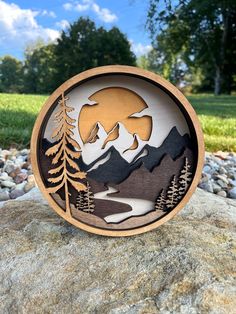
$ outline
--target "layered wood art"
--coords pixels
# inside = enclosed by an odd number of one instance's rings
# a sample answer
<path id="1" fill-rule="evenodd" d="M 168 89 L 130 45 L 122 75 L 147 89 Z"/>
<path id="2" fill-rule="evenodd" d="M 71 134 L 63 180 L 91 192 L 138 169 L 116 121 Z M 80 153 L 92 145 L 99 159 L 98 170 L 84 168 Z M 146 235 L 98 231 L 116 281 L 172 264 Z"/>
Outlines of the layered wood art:
<path id="1" fill-rule="evenodd" d="M 203 143 L 202 134 L 194 111 L 184 96 L 172 85 L 155 74 L 132 67 L 118 66 L 108 66 L 90 70 L 74 77 L 65 83 L 51 95 L 41 111 L 35 125 L 32 137 L 31 148 L 33 169 L 40 189 L 56 212 L 75 226 L 94 233 L 113 236 L 132 235 L 151 230 L 174 216 L 186 203 L 197 185 L 203 161 Z"/>

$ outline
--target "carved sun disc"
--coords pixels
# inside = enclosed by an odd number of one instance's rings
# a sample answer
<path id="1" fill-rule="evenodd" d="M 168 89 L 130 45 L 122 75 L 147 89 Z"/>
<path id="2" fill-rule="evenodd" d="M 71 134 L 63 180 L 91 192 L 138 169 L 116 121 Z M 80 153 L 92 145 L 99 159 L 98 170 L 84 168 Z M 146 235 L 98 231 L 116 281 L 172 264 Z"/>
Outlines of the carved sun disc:
<path id="1" fill-rule="evenodd" d="M 148 231 L 157 227 L 174 216 L 188 201 L 195 189 L 201 174 L 204 150 L 203 137 L 195 112 L 184 96 L 171 84 L 155 74 L 137 68 L 124 66 L 106 66 L 84 72 L 68 80 L 51 95 L 41 110 L 34 127 L 31 143 L 32 166 L 39 187 L 51 206 L 60 216 L 81 229 L 94 233 L 111 236 L 128 236 Z"/>

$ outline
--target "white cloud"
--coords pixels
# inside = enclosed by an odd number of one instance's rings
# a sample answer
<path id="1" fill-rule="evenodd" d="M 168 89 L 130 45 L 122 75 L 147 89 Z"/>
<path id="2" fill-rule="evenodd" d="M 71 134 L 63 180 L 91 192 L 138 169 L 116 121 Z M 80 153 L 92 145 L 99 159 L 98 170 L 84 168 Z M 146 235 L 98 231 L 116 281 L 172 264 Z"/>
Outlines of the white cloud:
<path id="1" fill-rule="evenodd" d="M 56 23 L 56 26 L 59 27 L 59 28 L 64 30 L 69 27 L 70 23 L 66 20 L 64 19 Z"/>
<path id="2" fill-rule="evenodd" d="M 146 45 L 144 45 L 141 43 L 136 43 L 132 40 L 131 41 L 130 39 L 131 49 L 135 54 L 137 57 L 143 55 L 145 55 L 152 50 L 152 46 L 150 44 Z"/>
<path id="3" fill-rule="evenodd" d="M 65 3 L 64 5 L 63 3 L 63 8 L 67 11 L 69 11 L 73 9 L 73 5 L 70 3 Z"/>
<path id="4" fill-rule="evenodd" d="M 79 12 L 82 12 L 88 10 L 90 6 L 88 5 L 90 4 L 81 4 L 79 3 L 75 5 L 75 10 Z"/>
<path id="5" fill-rule="evenodd" d="M 35 11 L 28 9 L 22 9 L 17 5 L 13 3 L 7 3 L 1 0 L 0 1 L 0 53 L 3 54 L 9 53 L 12 54 L 16 54 L 16 52 L 22 52 L 28 42 L 31 42 L 41 38 L 45 41 L 50 41 L 54 40 L 59 37 L 60 33 L 56 30 L 50 28 L 46 28 L 38 24 L 36 18 L 40 13 L 39 11 Z"/>
<path id="6" fill-rule="evenodd" d="M 54 11 L 43 10 L 41 13 L 42 16 L 47 16 L 52 18 L 56 18 L 56 15 Z"/>
<path id="7" fill-rule="evenodd" d="M 111 12 L 109 9 L 105 8 L 101 8 L 95 3 L 93 3 L 92 6 L 92 10 L 98 15 L 99 19 L 107 23 L 115 22 L 118 19 L 116 15 L 112 13 Z"/>
<path id="8" fill-rule="evenodd" d="M 70 10 L 74 10 L 80 12 L 86 11 L 90 10 L 94 12 L 100 20 L 106 23 L 110 23 L 114 22 L 118 20 L 118 17 L 108 9 L 106 8 L 102 8 L 93 0 L 81 0 L 80 2 L 76 1 L 75 1 L 71 3 L 65 3 L 63 6 L 64 9 L 68 11 Z"/>

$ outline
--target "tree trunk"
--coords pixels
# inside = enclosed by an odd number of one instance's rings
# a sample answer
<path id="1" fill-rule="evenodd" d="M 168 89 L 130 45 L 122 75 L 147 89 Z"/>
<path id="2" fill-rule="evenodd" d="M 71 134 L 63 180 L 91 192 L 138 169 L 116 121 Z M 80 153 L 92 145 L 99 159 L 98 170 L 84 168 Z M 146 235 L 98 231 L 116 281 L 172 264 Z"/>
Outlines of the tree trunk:
<path id="1" fill-rule="evenodd" d="M 215 79 L 214 94 L 216 95 L 220 95 L 221 91 L 221 74 L 220 67 L 217 66 L 216 68 Z"/>
<path id="2" fill-rule="evenodd" d="M 69 198 L 68 183 L 66 178 L 65 183 L 65 194 L 66 212 L 69 217 L 71 217 L 71 213 L 70 202 Z"/>
<path id="3" fill-rule="evenodd" d="M 229 20 L 230 13 L 229 9 L 227 7 L 222 9 L 222 14 L 223 26 L 222 35 L 220 43 L 220 51 L 218 64 L 216 66 L 215 87 L 215 88 L 214 92 L 216 96 L 222 93 L 222 91 L 229 93 L 230 93 L 229 89 L 231 89 L 227 82 L 227 78 L 229 74 L 227 70 L 227 64 L 228 60 L 226 60 L 227 56 L 226 54 L 230 38 L 229 38 L 230 18 Z M 228 90 L 226 92 L 226 86 L 228 85 Z M 228 70 L 231 72 L 233 70 L 229 68 Z M 228 73 L 225 76 L 224 73 Z"/>

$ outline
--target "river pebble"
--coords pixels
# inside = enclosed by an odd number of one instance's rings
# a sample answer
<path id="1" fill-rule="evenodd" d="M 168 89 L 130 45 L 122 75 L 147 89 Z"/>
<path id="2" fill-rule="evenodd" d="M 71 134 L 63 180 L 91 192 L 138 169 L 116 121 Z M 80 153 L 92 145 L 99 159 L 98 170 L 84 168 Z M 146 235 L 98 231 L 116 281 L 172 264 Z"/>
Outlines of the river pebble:
<path id="1" fill-rule="evenodd" d="M 230 152 L 222 152 L 220 151 L 216 153 L 210 153 L 206 152 L 205 157 L 205 164 L 203 168 L 201 180 L 198 186 L 203 189 L 211 193 L 217 194 L 222 197 L 226 197 L 236 199 L 236 153 Z"/>
<path id="2" fill-rule="evenodd" d="M 35 186 L 35 182 L 31 167 L 29 150 L 27 149 L 18 150 L 14 148 L 8 150 L 0 148 L 0 201 L 5 201 L 9 199 L 16 199 L 21 196 L 30 191 Z"/>

